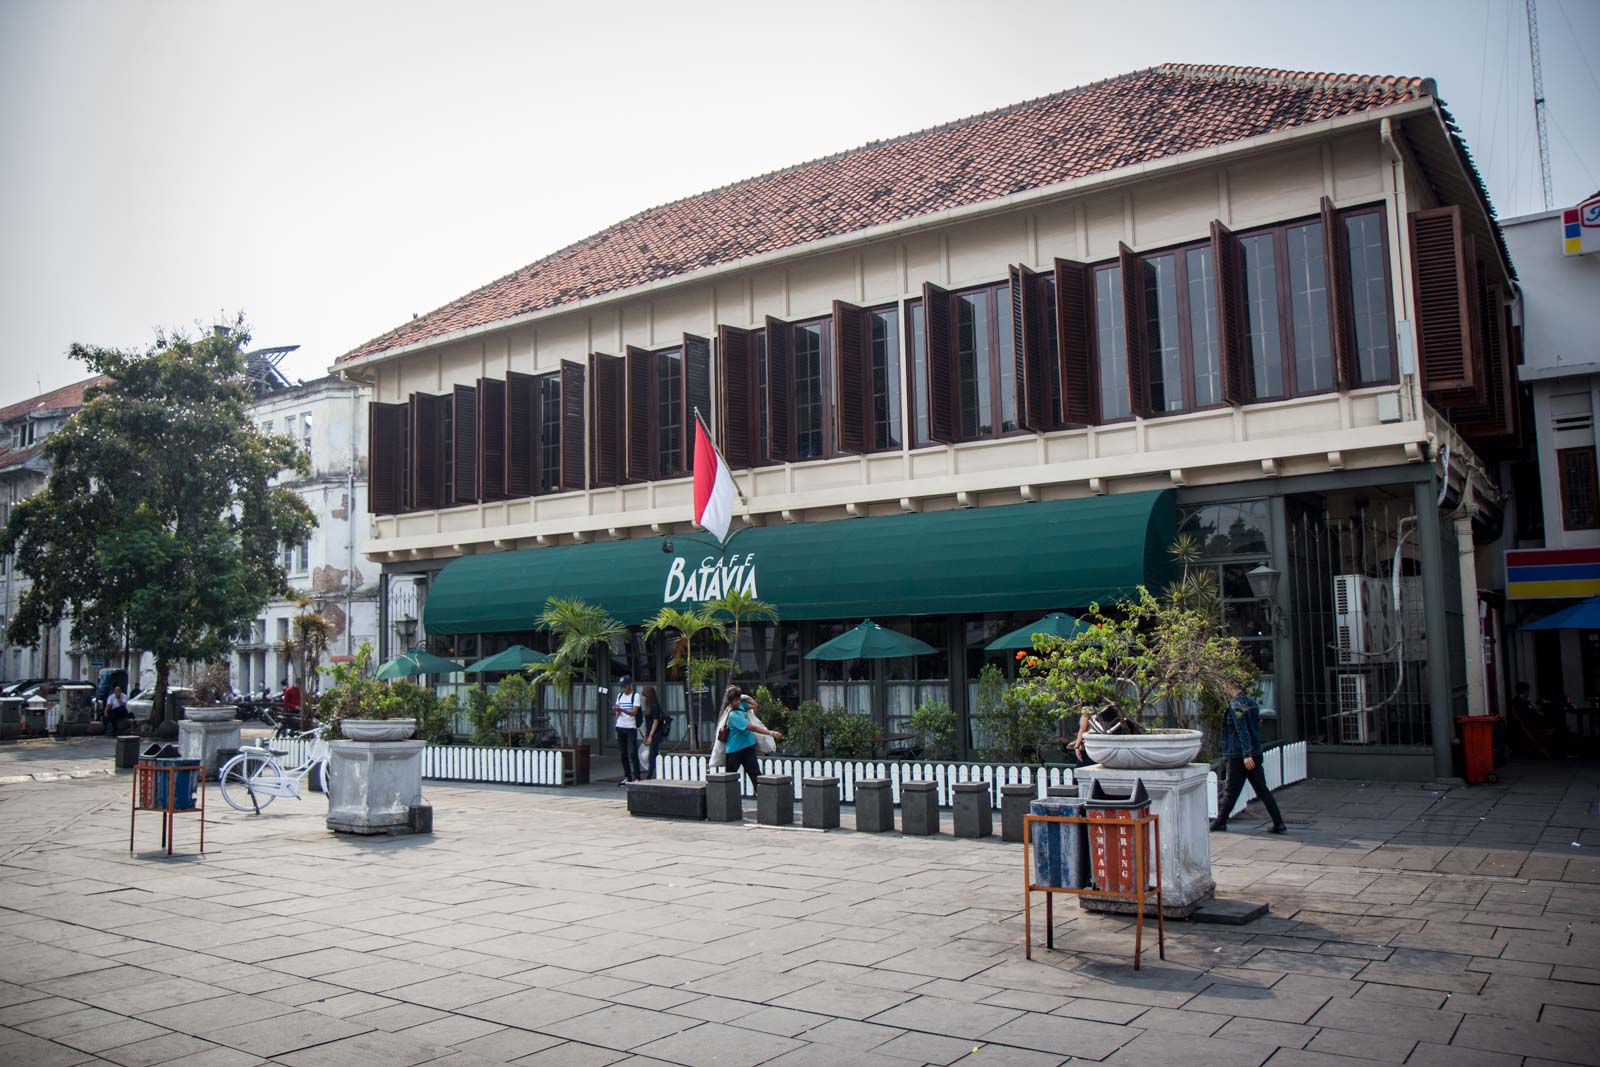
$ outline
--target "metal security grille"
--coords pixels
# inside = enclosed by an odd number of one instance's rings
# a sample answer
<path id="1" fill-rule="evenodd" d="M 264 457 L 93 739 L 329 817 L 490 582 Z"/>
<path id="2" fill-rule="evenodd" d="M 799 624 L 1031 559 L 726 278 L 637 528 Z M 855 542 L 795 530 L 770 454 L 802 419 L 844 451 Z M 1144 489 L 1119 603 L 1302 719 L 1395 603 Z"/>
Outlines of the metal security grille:
<path id="1" fill-rule="evenodd" d="M 1289 580 L 1292 600 L 1290 623 L 1295 669 L 1296 704 L 1306 738 L 1314 744 L 1430 746 L 1429 672 L 1433 661 L 1445 662 L 1440 648 L 1430 655 L 1416 526 L 1410 508 L 1399 502 L 1343 506 L 1331 499 L 1327 508 L 1304 505 L 1290 510 Z M 1453 543 L 1441 546 L 1448 574 L 1455 559 Z M 1459 635 L 1459 610 L 1451 617 L 1453 631 Z"/>

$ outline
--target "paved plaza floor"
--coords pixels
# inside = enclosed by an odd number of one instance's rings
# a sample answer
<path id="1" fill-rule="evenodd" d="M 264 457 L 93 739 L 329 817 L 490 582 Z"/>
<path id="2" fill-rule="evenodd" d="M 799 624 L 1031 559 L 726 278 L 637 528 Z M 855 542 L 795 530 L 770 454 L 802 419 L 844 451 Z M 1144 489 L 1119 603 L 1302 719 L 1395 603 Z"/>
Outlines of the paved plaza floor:
<path id="1" fill-rule="evenodd" d="M 327 833 L 323 798 L 276 802 L 262 818 L 243 817 L 210 794 L 206 856 L 156 854 L 156 818 L 142 815 L 138 854 L 127 853 L 129 779 L 106 775 L 108 742 L 34 742 L 0 749 L 0 1064 L 380 1065 L 567 1064 L 807 1065 L 1012 1064 L 1443 1065 L 1600 1063 L 1600 767 L 1567 763 L 1514 767 L 1503 785 L 1452 789 L 1314 780 L 1279 794 L 1292 832 L 1274 838 L 1255 811 L 1212 839 L 1216 880 L 1228 895 L 1270 903 L 1271 915 L 1244 928 L 1172 923 L 1166 960 L 1132 970 L 1129 922 L 1059 907 L 1058 951 L 1023 960 L 1020 847 L 999 842 L 630 820 L 614 786 L 581 792 L 431 785 L 436 835 L 362 840 Z M 195 820 L 179 818 L 178 848 L 193 849 Z"/>

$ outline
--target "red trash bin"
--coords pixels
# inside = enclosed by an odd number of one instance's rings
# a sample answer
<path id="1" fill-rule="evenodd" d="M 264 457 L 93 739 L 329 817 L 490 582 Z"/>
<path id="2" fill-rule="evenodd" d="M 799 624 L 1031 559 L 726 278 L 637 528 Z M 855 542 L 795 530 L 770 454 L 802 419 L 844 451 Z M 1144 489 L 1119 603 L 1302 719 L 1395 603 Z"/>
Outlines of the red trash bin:
<path id="1" fill-rule="evenodd" d="M 1154 880 L 1147 826 L 1118 825 L 1115 821 L 1148 816 L 1151 802 L 1142 781 L 1137 779 L 1131 796 L 1116 798 L 1109 796 L 1096 778 L 1085 804 L 1085 816 L 1091 820 L 1106 820 L 1106 824 L 1091 823 L 1087 826 L 1094 888 L 1104 891 L 1131 895 L 1149 886 Z M 1135 875 L 1135 854 L 1138 869 L 1146 885 L 1140 886 Z"/>
<path id="2" fill-rule="evenodd" d="M 1498 777 L 1494 772 L 1494 730 L 1500 719 L 1494 715 L 1458 716 L 1456 720 L 1462 744 L 1464 777 L 1469 784 L 1478 784 L 1498 782 Z"/>

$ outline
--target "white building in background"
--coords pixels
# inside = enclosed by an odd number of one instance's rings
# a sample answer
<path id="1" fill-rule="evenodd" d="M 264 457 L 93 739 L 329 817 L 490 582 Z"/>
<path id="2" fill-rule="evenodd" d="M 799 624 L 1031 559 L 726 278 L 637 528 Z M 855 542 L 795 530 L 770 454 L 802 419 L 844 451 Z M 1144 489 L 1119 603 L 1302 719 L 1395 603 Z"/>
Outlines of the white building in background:
<path id="1" fill-rule="evenodd" d="M 252 627 L 251 639 L 239 645 L 230 660 L 233 686 L 243 692 L 263 686 L 278 690 L 290 671 L 280 648 L 304 597 L 333 624 L 323 663 L 354 653 L 364 640 L 377 644 L 379 567 L 359 555 L 359 546 L 372 537 L 367 501 L 367 406 L 362 386 L 330 376 L 293 385 L 278 373 L 270 356 L 285 349 L 252 354 L 251 371 L 259 396 L 249 409 L 252 423 L 262 431 L 291 436 L 310 452 L 310 474 L 284 482 L 305 500 L 317 521 L 308 542 L 280 549 L 295 598 L 272 601 Z M 90 379 L 0 408 L 0 525 L 4 524 L 13 505 L 42 489 L 49 474 L 42 442 L 82 406 L 84 391 L 100 379 Z M 92 681 L 101 667 L 129 666 L 133 689 L 154 685 L 154 657 L 136 650 L 80 648 L 66 622 L 44 631 L 34 647 L 5 645 L 0 654 L 0 681 L 49 676 Z M 0 634 L 30 583 L 9 558 L 0 557 Z M 172 684 L 193 684 L 199 665 L 179 665 Z"/>
<path id="2" fill-rule="evenodd" d="M 310 453 L 310 474 L 284 482 L 306 501 L 317 521 L 308 542 L 282 547 L 283 562 L 296 598 L 273 600 L 253 627 L 250 641 L 238 645 L 232 662 L 233 684 L 239 691 L 279 690 L 291 671 L 280 644 L 291 635 L 292 619 L 303 610 L 297 599 L 310 598 L 315 609 L 333 624 L 323 663 L 354 654 L 364 640 L 377 644 L 379 568 L 360 555 L 358 546 L 369 538 L 371 518 L 367 511 L 366 402 L 361 385 L 329 377 L 265 390 L 251 408 L 251 417 L 260 431 L 291 436 Z M 304 689 L 307 680 L 295 679 Z"/>
<path id="3" fill-rule="evenodd" d="M 43 489 L 51 470 L 43 452 L 44 441 L 83 406 L 85 391 L 103 380 L 95 377 L 0 407 L 0 528 L 9 520 L 12 507 Z M 35 646 L 4 644 L 0 659 L 0 680 L 14 681 L 35 677 L 84 677 L 92 667 L 106 666 L 103 658 L 73 646 L 68 625 L 62 624 L 46 629 Z M 12 558 L 0 555 L 0 642 L 5 642 L 4 628 L 16 612 L 22 597 L 32 583 L 26 575 L 16 569 Z"/>

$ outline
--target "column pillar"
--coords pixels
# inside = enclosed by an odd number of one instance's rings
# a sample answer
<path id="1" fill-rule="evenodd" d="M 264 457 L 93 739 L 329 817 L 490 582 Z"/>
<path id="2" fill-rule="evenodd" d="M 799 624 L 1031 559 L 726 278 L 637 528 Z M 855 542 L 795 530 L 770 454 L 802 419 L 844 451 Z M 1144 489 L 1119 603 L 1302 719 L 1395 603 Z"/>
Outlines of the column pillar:
<path id="1" fill-rule="evenodd" d="M 1417 521 L 1417 536 L 1422 572 L 1428 644 L 1430 728 L 1435 775 L 1440 778 L 1450 777 L 1453 768 L 1452 753 L 1453 719 L 1451 703 L 1449 643 L 1446 637 L 1448 624 L 1445 601 L 1444 567 L 1456 564 L 1442 558 L 1440 517 L 1438 511 L 1435 480 L 1431 478 L 1414 484 L 1414 505 Z"/>
<path id="2" fill-rule="evenodd" d="M 1486 680 L 1483 659 L 1483 649 L 1473 534 L 1469 508 L 1466 514 L 1453 520 L 1458 544 L 1458 562 L 1460 573 L 1462 623 L 1466 664 L 1468 715 L 1482 715 L 1487 713 Z"/>

